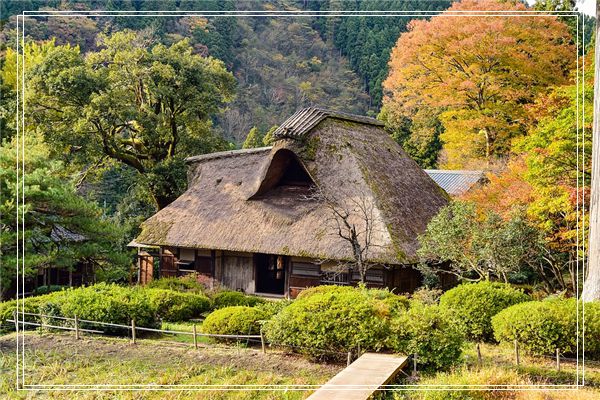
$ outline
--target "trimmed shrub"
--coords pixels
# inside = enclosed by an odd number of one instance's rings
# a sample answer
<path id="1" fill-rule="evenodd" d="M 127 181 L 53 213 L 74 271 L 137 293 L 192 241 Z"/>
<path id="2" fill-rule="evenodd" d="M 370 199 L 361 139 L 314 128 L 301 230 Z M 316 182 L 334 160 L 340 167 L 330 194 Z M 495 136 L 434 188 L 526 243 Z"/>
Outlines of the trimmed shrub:
<path id="1" fill-rule="evenodd" d="M 33 294 L 36 296 L 42 295 L 54 292 L 63 290 L 68 288 L 68 286 L 54 285 L 50 285 L 48 286 L 40 286 L 33 291 Z"/>
<path id="2" fill-rule="evenodd" d="M 444 292 L 440 289 L 422 287 L 417 290 L 411 295 L 411 301 L 416 301 L 426 305 L 432 305 L 439 304 L 440 297 Z"/>
<path id="3" fill-rule="evenodd" d="M 323 287 L 311 289 L 309 293 L 298 297 L 293 303 L 286 307 L 265 324 L 264 331 L 269 341 L 278 344 L 282 344 L 297 347 L 300 352 L 313 356 L 332 357 L 331 353 L 325 352 L 346 352 L 350 350 L 355 350 L 359 347 L 366 350 L 378 350 L 383 348 L 389 332 L 389 318 L 392 313 L 389 304 L 382 300 L 378 300 L 366 289 L 347 287 Z"/>
<path id="4" fill-rule="evenodd" d="M 395 317 L 391 321 L 390 334 L 388 338 L 388 346 L 395 351 L 404 354 L 417 354 L 417 361 L 423 370 L 445 370 L 461 361 L 462 347 L 464 343 L 464 334 L 453 318 L 452 314 L 436 305 L 425 305 L 419 302 L 413 302 L 409 310 Z"/>
<path id="5" fill-rule="evenodd" d="M 486 282 L 480 282 L 473 284 L 462 284 L 448 291 L 441 296 L 440 301 L 440 307 L 453 313 L 467 337 L 472 340 L 487 341 L 493 340 L 493 330 L 491 322 L 492 317 L 502 310 L 515 304 L 524 302 L 531 299 L 520 290 L 512 288 L 509 284 Z"/>
<path id="6" fill-rule="evenodd" d="M 388 311 L 393 314 L 407 310 L 409 307 L 409 300 L 404 296 L 395 294 L 386 289 L 367 289 L 364 287 L 352 288 L 347 286 L 327 285 L 323 285 L 321 286 L 311 287 L 300 292 L 297 297 L 297 300 L 301 299 L 305 299 L 314 295 L 317 295 L 325 293 L 338 293 L 342 294 L 347 292 L 348 289 L 363 290 L 365 295 L 375 300 L 384 302 Z"/>
<path id="7" fill-rule="evenodd" d="M 540 355 L 552 355 L 557 348 L 564 354 L 575 354 L 577 346 L 577 301 L 573 299 L 564 299 L 554 298 L 541 301 L 534 301 L 518 304 L 501 311 L 492 320 L 495 337 L 498 341 L 511 343 L 516 339 L 523 350 L 530 353 Z M 600 354 L 600 304 L 596 302 L 585 303 L 585 347 L 587 356 L 597 358 Z M 581 302 L 579 306 L 580 318 L 580 334 L 583 326 L 583 308 Z"/>
<path id="8" fill-rule="evenodd" d="M 318 286 L 310 287 L 300 291 L 296 298 L 296 300 L 304 299 L 314 295 L 326 293 L 331 293 L 338 292 L 343 293 L 347 288 L 346 286 L 328 285 L 322 285 Z"/>
<path id="9" fill-rule="evenodd" d="M 16 310 L 17 304 L 16 300 L 5 301 L 0 303 L 0 332 L 10 332 L 15 330 L 14 322 L 7 322 L 7 320 L 12 320 L 14 311 Z M 54 294 L 49 294 L 41 296 L 37 296 L 25 298 L 24 303 L 24 311 L 27 313 L 33 313 L 37 314 L 40 313 L 40 305 L 52 298 Z M 37 318 L 33 316 L 25 315 L 24 320 L 28 322 L 38 322 Z M 36 326 L 24 325 L 24 329 L 35 329 Z"/>
<path id="10" fill-rule="evenodd" d="M 241 335 L 256 334 L 260 334 L 260 326 L 258 321 L 264 320 L 268 317 L 264 312 L 254 307 L 240 306 L 231 306 L 218 309 L 207 316 L 202 325 L 202 331 L 206 333 L 213 334 Z"/>
<path id="11" fill-rule="evenodd" d="M 181 292 L 177 292 L 172 290 L 158 289 L 146 289 L 145 291 L 152 306 L 159 317 L 167 321 L 175 322 L 178 321 L 184 321 L 198 317 L 204 312 L 208 311 L 211 305 L 210 301 L 206 296 L 199 294 Z"/>
<path id="12" fill-rule="evenodd" d="M 256 305 L 255 308 L 265 313 L 267 319 L 269 319 L 280 312 L 286 307 L 293 303 L 293 300 L 281 299 L 283 300 L 267 301 L 261 304 Z"/>
<path id="13" fill-rule="evenodd" d="M 203 293 L 206 289 L 204 285 L 199 282 L 195 274 L 191 274 L 180 277 L 168 277 L 150 281 L 145 288 L 157 289 L 161 289 L 172 290 L 182 292 Z"/>
<path id="14" fill-rule="evenodd" d="M 213 308 L 216 309 L 233 306 L 243 306 L 252 307 L 265 302 L 266 300 L 256 296 L 249 296 L 237 291 L 220 291 L 214 295 L 213 300 Z"/>
<path id="15" fill-rule="evenodd" d="M 76 315 L 81 319 L 127 325 L 130 324 L 131 319 L 135 319 L 137 325 L 141 327 L 154 327 L 159 325 L 155 310 L 145 293 L 144 289 L 124 287 L 113 284 L 101 283 L 96 285 L 63 291 L 55 293 L 56 297 L 53 299 L 59 306 L 62 316 L 72 318 Z M 106 328 L 102 328 L 111 331 L 120 331 Z M 97 327 L 97 325 L 90 325 L 90 327 Z"/>

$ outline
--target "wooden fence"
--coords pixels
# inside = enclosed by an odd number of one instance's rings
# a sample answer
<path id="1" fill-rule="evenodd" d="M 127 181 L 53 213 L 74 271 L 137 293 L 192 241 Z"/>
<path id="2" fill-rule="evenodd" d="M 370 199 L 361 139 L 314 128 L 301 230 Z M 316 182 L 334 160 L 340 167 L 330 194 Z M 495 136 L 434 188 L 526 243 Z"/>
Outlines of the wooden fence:
<path id="1" fill-rule="evenodd" d="M 192 331 L 183 331 L 142 327 L 136 325 L 135 320 L 132 320 L 130 325 L 119 324 L 81 319 L 76 316 L 72 318 L 42 314 L 22 312 L 17 313 L 15 312 L 12 320 L 6 320 L 15 324 L 15 329 L 19 332 L 19 325 L 61 330 L 74 331 L 76 339 L 80 339 L 80 333 L 99 334 L 108 334 L 104 331 L 95 329 L 82 328 L 81 323 L 114 328 L 120 328 L 128 330 L 131 342 L 135 344 L 137 339 L 137 332 L 150 332 L 163 334 L 184 335 L 192 336 L 193 347 L 198 348 L 198 338 L 202 337 L 226 339 L 239 342 L 243 341 L 247 343 L 252 342 L 260 345 L 263 353 L 267 352 L 267 346 L 285 347 L 294 350 L 309 349 L 306 347 L 296 346 L 273 342 L 267 342 L 261 328 L 260 335 L 243 335 L 213 334 L 198 332 L 196 324 L 192 324 Z M 353 351 L 343 352 L 335 351 L 324 349 L 311 348 L 310 350 L 329 355 L 335 355 L 339 358 L 343 358 L 347 360 L 348 365 L 352 362 L 354 355 Z M 59 320 L 67 322 L 70 326 L 61 325 L 44 322 L 44 318 L 48 321 Z M 33 322 L 25 321 L 25 316 L 37 317 L 38 322 Z M 356 353 L 356 357 L 359 357 L 361 353 L 360 348 Z M 21 321 L 17 317 L 18 315 L 22 316 Z"/>

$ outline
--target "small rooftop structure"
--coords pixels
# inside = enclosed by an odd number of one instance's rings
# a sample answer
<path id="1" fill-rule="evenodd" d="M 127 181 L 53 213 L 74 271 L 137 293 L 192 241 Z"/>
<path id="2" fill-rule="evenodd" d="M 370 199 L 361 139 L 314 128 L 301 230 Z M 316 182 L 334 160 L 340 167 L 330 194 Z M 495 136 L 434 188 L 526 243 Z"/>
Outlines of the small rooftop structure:
<path id="1" fill-rule="evenodd" d="M 477 170 L 448 170 L 426 169 L 425 172 L 443 189 L 451 196 L 455 197 L 465 194 L 476 185 L 483 182 L 485 175 L 483 171 Z"/>
<path id="2" fill-rule="evenodd" d="M 376 126 L 384 126 L 384 123 L 376 119 L 364 116 L 360 116 L 341 112 L 312 107 L 308 107 L 298 111 L 289 118 L 275 131 L 273 135 L 275 139 L 289 138 L 298 139 L 303 137 L 314 127 L 327 118 L 331 118 Z"/>

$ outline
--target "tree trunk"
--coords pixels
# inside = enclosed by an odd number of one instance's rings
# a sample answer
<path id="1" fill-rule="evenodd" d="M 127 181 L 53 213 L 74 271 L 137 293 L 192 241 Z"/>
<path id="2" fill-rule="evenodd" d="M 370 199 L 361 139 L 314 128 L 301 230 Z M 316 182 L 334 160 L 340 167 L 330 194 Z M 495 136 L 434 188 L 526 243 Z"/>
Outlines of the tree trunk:
<path id="1" fill-rule="evenodd" d="M 598 21 L 600 17 L 600 0 L 596 5 L 596 41 L 595 46 L 594 103 L 593 132 L 592 157 L 592 175 L 589 220 L 589 244 L 587 276 L 585 280 L 582 295 L 582 300 L 587 301 L 600 300 L 600 31 Z"/>

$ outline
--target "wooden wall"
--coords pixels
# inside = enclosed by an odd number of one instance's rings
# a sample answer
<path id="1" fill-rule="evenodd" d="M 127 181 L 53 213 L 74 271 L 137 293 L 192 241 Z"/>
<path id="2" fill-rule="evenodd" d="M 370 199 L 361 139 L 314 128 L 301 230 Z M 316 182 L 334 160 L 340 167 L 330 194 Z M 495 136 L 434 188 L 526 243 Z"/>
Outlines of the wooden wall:
<path id="1" fill-rule="evenodd" d="M 219 250 L 217 257 L 215 276 L 221 284 L 233 290 L 240 290 L 246 293 L 254 293 L 255 289 L 254 270 L 253 255 L 249 253 L 221 252 Z"/>
<path id="2" fill-rule="evenodd" d="M 398 267 L 387 271 L 384 277 L 385 281 L 385 286 L 390 289 L 394 289 L 395 294 L 412 293 L 422 284 L 422 277 L 419 271 L 411 267 Z"/>

